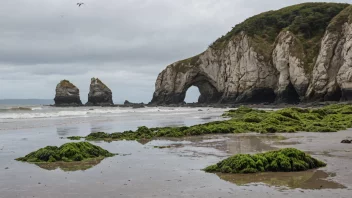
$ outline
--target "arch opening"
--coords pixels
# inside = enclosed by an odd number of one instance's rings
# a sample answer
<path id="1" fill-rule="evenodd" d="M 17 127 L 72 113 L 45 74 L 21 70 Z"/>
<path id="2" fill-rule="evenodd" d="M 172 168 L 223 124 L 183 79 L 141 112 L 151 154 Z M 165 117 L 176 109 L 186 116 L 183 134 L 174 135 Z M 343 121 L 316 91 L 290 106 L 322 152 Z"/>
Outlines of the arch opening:
<path id="1" fill-rule="evenodd" d="M 184 90 L 182 95 L 186 96 L 186 91 L 188 94 L 188 90 L 191 89 L 191 94 L 195 94 L 192 92 L 195 92 L 194 87 L 197 87 L 200 94 L 197 101 L 199 103 L 218 103 L 222 95 L 221 93 L 217 91 L 217 90 L 209 80 L 203 75 L 198 74 L 189 84 L 184 87 Z M 194 96 L 195 95 L 191 96 L 194 97 Z M 189 101 L 184 101 L 187 102 Z"/>
<path id="2" fill-rule="evenodd" d="M 198 87 L 194 86 L 192 86 L 186 91 L 186 95 L 184 101 L 187 103 L 197 103 L 200 96 L 201 95 Z"/>

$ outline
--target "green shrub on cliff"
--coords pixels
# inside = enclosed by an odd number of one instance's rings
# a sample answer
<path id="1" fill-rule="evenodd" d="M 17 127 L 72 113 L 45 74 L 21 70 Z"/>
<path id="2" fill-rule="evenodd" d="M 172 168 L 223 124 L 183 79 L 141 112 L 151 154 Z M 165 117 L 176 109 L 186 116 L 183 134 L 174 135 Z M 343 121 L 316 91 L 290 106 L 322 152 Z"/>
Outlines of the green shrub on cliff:
<path id="1" fill-rule="evenodd" d="M 333 31 L 340 31 L 343 24 L 346 23 L 352 23 L 352 5 L 350 5 L 350 6 L 346 8 L 337 15 L 331 22 L 328 27 L 328 30 Z"/>
<path id="2" fill-rule="evenodd" d="M 40 149 L 36 151 L 30 153 L 24 157 L 18 158 L 15 160 L 34 163 L 49 162 L 66 162 L 81 161 L 89 159 L 105 157 L 111 157 L 115 155 L 105 150 L 98 146 L 96 146 L 88 142 L 79 142 L 77 143 L 67 143 L 59 147 L 53 146 L 48 146 Z"/>
<path id="3" fill-rule="evenodd" d="M 246 173 L 269 172 L 286 172 L 303 171 L 307 170 L 326 166 L 325 162 L 322 162 L 299 150 L 292 148 L 287 148 L 276 151 L 272 151 L 253 155 L 245 154 L 241 154 L 235 155 L 224 160 L 214 165 L 209 166 L 203 170 L 207 172 L 236 173 Z"/>

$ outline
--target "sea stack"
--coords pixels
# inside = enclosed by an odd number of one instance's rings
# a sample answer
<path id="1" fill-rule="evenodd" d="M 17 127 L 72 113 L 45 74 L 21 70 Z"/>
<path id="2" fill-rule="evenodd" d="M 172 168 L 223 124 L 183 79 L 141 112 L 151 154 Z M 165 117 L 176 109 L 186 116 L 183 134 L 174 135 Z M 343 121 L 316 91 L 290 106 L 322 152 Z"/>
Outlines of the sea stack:
<path id="1" fill-rule="evenodd" d="M 79 89 L 77 87 L 67 80 L 62 80 L 56 87 L 56 95 L 54 99 L 56 107 L 57 106 L 78 106 L 82 105 L 82 103 L 80 99 Z"/>
<path id="2" fill-rule="evenodd" d="M 86 104 L 86 105 L 91 106 L 109 106 L 113 105 L 112 95 L 112 91 L 99 79 L 97 78 L 92 78 L 91 81 L 90 87 L 90 91 L 88 95 L 88 101 Z"/>

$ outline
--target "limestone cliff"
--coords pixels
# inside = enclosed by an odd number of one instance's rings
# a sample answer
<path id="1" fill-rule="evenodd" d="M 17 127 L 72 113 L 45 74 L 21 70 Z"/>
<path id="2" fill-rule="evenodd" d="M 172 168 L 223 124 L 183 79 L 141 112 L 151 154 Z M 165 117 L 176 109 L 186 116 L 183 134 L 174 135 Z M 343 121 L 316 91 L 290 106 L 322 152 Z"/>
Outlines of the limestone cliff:
<path id="1" fill-rule="evenodd" d="M 82 103 L 80 99 L 79 89 L 74 85 L 67 80 L 62 80 L 56 87 L 56 94 L 54 99 L 56 107 L 57 106 L 78 106 L 82 105 Z"/>
<path id="2" fill-rule="evenodd" d="M 352 21 L 352 5 L 340 13 L 332 22 L 329 26 L 322 40 L 320 52 L 315 63 L 314 69 L 312 73 L 312 77 L 310 85 L 306 95 L 307 99 L 324 100 L 352 100 Z"/>
<path id="3" fill-rule="evenodd" d="M 352 99 L 352 45 L 351 6 L 344 4 L 322 3 L 308 3 L 289 7 L 276 11 L 267 12 L 251 18 L 238 25 L 226 35 L 217 40 L 204 52 L 194 57 L 174 63 L 166 67 L 159 75 L 156 81 L 154 94 L 151 103 L 158 104 L 176 104 L 183 103 L 187 89 L 192 86 L 197 86 L 200 92 L 199 103 L 252 103 L 275 102 L 294 103 L 306 100 L 329 100 Z M 307 11 L 312 11 L 311 15 L 306 16 Z"/>
<path id="4" fill-rule="evenodd" d="M 85 104 L 88 106 L 108 106 L 113 105 L 112 94 L 111 90 L 99 79 L 97 78 L 93 78 L 91 79 L 90 90 L 88 96 L 88 102 Z"/>

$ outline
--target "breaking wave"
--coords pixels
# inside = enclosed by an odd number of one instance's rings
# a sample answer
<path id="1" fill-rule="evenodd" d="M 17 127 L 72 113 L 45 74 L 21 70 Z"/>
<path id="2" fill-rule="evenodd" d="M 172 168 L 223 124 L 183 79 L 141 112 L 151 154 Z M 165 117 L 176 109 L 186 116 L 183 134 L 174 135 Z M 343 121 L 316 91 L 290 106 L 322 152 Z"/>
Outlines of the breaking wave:
<path id="1" fill-rule="evenodd" d="M 159 114 L 157 113 L 163 114 L 169 112 L 173 112 L 173 114 L 184 114 L 191 109 L 170 109 L 166 108 L 162 109 L 158 108 L 144 108 L 140 109 L 124 108 L 64 108 L 42 107 L 10 107 L 12 108 L 0 109 L 0 119 L 20 119 L 43 118 L 49 118 L 72 117 L 88 117 L 104 115 L 105 116 L 119 116 L 125 113 L 150 113 Z"/>

